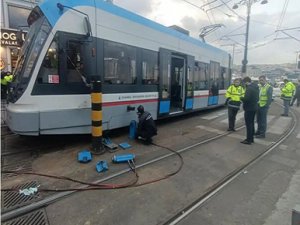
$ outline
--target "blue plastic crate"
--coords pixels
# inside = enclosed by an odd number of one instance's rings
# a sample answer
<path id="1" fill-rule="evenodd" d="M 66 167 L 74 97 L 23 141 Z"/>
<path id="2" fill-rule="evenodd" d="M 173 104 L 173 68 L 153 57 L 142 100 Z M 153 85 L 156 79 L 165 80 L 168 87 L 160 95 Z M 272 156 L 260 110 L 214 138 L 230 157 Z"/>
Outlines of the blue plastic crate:
<path id="1" fill-rule="evenodd" d="M 91 152 L 88 151 L 88 150 L 84 150 L 78 153 L 78 158 L 77 158 L 79 162 L 84 163 L 90 162 L 92 160 L 92 156 Z"/>

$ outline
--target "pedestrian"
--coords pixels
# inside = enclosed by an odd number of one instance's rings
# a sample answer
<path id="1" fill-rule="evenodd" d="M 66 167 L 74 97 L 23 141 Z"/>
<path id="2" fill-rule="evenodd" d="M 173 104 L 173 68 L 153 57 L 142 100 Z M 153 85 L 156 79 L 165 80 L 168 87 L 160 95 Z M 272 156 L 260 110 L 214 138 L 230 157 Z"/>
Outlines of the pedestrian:
<path id="1" fill-rule="evenodd" d="M 298 85 L 297 85 L 295 94 L 291 103 L 290 106 L 293 106 L 294 103 L 297 99 L 297 103 L 296 106 L 299 107 L 300 105 L 300 78 L 298 81 Z"/>
<path id="2" fill-rule="evenodd" d="M 157 135 L 157 129 L 154 121 L 150 113 L 144 110 L 144 108 L 141 104 L 137 109 L 138 119 L 139 119 L 137 131 L 137 138 L 144 141 L 146 145 L 147 144 L 151 144 L 152 142 L 152 137 L 156 135 Z"/>
<path id="3" fill-rule="evenodd" d="M 259 138 L 265 138 L 265 135 L 267 127 L 267 115 L 269 107 L 272 102 L 272 99 L 273 89 L 271 85 L 267 83 L 266 79 L 267 78 L 263 75 L 259 77 L 259 98 L 257 114 L 257 130 L 255 134 L 256 136 L 254 137 Z"/>
<path id="4" fill-rule="evenodd" d="M 13 77 L 10 73 L 11 72 L 6 72 L 2 71 L 1 74 L 1 99 L 6 99 L 7 95 L 8 87 L 10 83 L 11 82 Z"/>
<path id="5" fill-rule="evenodd" d="M 250 77 L 246 77 L 242 80 L 245 86 L 245 93 L 244 97 L 241 97 L 241 101 L 243 102 L 244 116 L 246 127 L 247 136 L 245 140 L 241 141 L 241 143 L 245 144 L 250 145 L 255 142 L 254 141 L 254 124 L 255 114 L 257 110 L 258 106 L 259 94 L 259 88 L 257 84 L 252 82 Z"/>
<path id="6" fill-rule="evenodd" d="M 226 97 L 226 103 L 225 103 L 228 107 L 228 123 L 229 127 L 228 127 L 227 131 L 235 131 L 235 126 L 236 116 L 240 108 L 241 102 L 241 98 L 244 94 L 244 89 L 241 85 L 241 80 L 240 78 L 236 78 L 235 80 L 234 78 L 233 84 L 228 87 L 225 97 Z"/>
<path id="7" fill-rule="evenodd" d="M 287 79 L 284 79 L 284 86 L 285 87 L 281 88 L 281 99 L 283 100 L 284 108 L 284 113 L 280 115 L 282 116 L 288 116 L 290 104 L 291 101 L 296 88 L 295 89 L 295 85 Z"/>

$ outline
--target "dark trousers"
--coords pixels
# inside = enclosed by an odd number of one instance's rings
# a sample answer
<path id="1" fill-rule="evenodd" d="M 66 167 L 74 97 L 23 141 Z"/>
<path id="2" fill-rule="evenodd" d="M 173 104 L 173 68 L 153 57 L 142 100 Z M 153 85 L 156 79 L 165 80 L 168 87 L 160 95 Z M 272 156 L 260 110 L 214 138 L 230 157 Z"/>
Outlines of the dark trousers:
<path id="1" fill-rule="evenodd" d="M 254 140 L 254 123 L 255 115 L 256 111 L 245 111 L 244 114 L 245 121 L 247 133 L 247 138 L 245 139 L 249 142 L 253 142 Z"/>
<path id="2" fill-rule="evenodd" d="M 1 84 L 1 99 L 6 99 L 7 95 L 7 85 L 5 85 Z"/>
<path id="3" fill-rule="evenodd" d="M 287 115 L 288 115 L 289 111 L 290 104 L 290 100 L 283 100 L 284 108 L 284 113 L 282 114 Z"/>
<path id="4" fill-rule="evenodd" d="M 234 129 L 235 127 L 236 116 L 238 112 L 239 109 L 230 107 L 228 107 L 228 117 L 229 129 Z"/>
<path id="5" fill-rule="evenodd" d="M 296 96 L 298 97 L 294 96 L 292 102 L 291 101 L 291 105 L 292 107 L 294 103 L 297 99 L 297 104 L 296 104 L 298 108 L 300 105 L 300 96 Z"/>
<path id="6" fill-rule="evenodd" d="M 268 107 L 258 107 L 257 114 L 257 124 L 258 126 L 257 133 L 261 135 L 265 135 L 267 127 L 267 119 Z"/>

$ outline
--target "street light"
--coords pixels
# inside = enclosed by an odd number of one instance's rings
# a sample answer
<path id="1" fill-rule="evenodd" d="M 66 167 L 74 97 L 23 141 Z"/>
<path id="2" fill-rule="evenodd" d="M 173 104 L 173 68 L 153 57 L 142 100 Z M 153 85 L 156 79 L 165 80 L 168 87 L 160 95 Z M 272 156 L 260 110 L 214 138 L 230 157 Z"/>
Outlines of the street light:
<path id="1" fill-rule="evenodd" d="M 259 0 L 242 0 L 238 3 L 234 4 L 232 8 L 235 9 L 236 9 L 239 7 L 238 4 L 243 4 L 247 6 L 247 22 L 246 26 L 245 43 L 244 54 L 244 58 L 242 61 L 242 76 L 243 78 L 246 74 L 248 59 L 247 61 L 248 45 L 249 28 L 250 18 L 251 8 L 252 4 L 257 2 Z M 261 0 L 261 4 L 265 4 L 269 2 L 267 0 L 263 0 L 262 2 Z"/>

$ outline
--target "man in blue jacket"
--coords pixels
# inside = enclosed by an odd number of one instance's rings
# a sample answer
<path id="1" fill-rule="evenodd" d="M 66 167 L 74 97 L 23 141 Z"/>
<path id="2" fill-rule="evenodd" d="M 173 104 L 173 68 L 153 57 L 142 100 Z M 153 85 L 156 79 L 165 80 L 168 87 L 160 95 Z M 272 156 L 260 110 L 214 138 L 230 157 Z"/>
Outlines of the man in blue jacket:
<path id="1" fill-rule="evenodd" d="M 267 127 L 267 115 L 269 107 L 272 101 L 272 97 L 273 89 L 267 82 L 266 77 L 263 75 L 259 77 L 259 98 L 257 114 L 257 124 L 258 126 L 257 131 L 255 134 L 257 139 L 258 138 L 265 138 L 265 135 Z"/>

